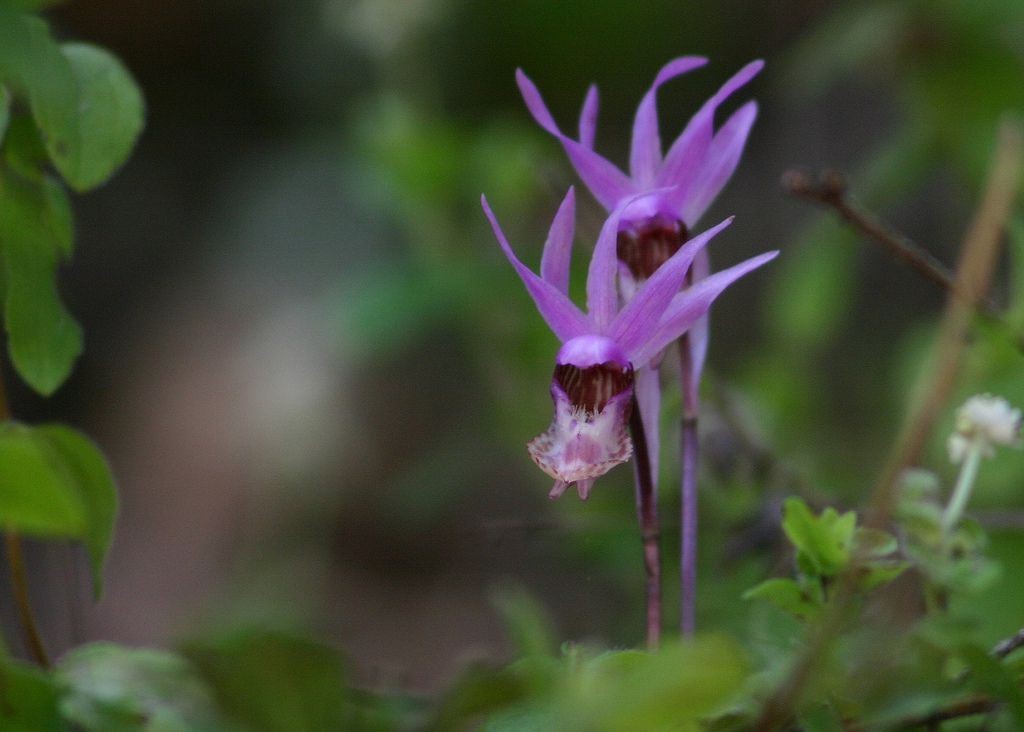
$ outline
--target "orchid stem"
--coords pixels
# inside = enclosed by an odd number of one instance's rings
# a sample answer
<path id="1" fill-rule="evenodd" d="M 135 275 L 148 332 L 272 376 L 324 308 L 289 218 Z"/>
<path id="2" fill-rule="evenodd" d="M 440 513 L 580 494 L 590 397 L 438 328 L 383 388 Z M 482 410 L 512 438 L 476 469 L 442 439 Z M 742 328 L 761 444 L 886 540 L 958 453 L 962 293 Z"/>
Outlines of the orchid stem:
<path id="1" fill-rule="evenodd" d="M 651 468 L 646 437 L 638 404 L 634 395 L 630 419 L 630 428 L 634 449 L 637 510 L 643 549 L 645 573 L 646 619 L 646 643 L 649 650 L 656 650 L 660 642 L 662 606 L 660 579 L 661 574 L 656 492 Z"/>
<path id="2" fill-rule="evenodd" d="M 681 586 L 680 605 L 680 630 L 683 636 L 692 636 L 695 631 L 697 564 L 697 515 L 698 505 L 697 474 L 699 449 L 698 428 L 699 403 L 695 390 L 690 388 L 692 369 L 688 335 L 684 334 L 679 341 L 683 399 L 683 413 L 681 425 L 682 441 L 681 518 L 680 571 Z"/>

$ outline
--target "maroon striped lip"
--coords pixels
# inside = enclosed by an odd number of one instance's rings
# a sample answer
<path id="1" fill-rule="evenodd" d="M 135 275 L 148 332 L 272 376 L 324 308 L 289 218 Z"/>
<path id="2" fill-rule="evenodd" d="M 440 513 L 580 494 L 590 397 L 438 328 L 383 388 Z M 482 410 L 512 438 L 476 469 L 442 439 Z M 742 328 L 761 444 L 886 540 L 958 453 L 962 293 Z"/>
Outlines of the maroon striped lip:
<path id="1" fill-rule="evenodd" d="M 573 407 L 592 414 L 601 412 L 609 400 L 631 388 L 633 384 L 633 370 L 631 366 L 622 366 L 612 361 L 582 368 L 571 364 L 557 364 L 554 371 L 554 380 L 566 395 Z"/>
<path id="2" fill-rule="evenodd" d="M 655 271 L 680 249 L 690 236 L 684 222 L 669 219 L 659 216 L 643 223 L 620 231 L 617 238 L 617 258 L 626 265 L 636 280 L 645 280 L 651 277 Z"/>

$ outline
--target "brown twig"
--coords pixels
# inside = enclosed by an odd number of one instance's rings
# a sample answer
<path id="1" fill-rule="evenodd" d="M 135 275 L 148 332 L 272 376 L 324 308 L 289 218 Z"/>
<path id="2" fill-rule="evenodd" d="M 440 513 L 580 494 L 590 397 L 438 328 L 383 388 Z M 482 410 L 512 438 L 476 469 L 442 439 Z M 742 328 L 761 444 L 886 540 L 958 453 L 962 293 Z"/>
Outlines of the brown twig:
<path id="1" fill-rule="evenodd" d="M 882 724 L 863 724 L 855 722 L 847 723 L 845 729 L 849 732 L 866 732 L 873 729 L 907 730 L 916 729 L 935 729 L 942 723 L 979 715 L 986 715 L 998 708 L 1001 702 L 987 696 L 977 695 L 956 701 L 926 714 L 886 722 Z"/>
<path id="2" fill-rule="evenodd" d="M 27 579 L 20 536 L 14 529 L 8 527 L 5 538 L 6 557 L 9 567 L 14 595 L 23 632 L 27 647 L 37 662 L 48 669 L 50 662 L 31 608 Z M 3 380 L 0 376 L 0 423 L 11 419 Z"/>
<path id="3" fill-rule="evenodd" d="M 990 652 L 991 655 L 999 659 L 1003 659 L 1019 648 L 1024 647 L 1024 629 L 1021 629 L 1012 636 L 1003 640 L 996 644 Z"/>
<path id="4" fill-rule="evenodd" d="M 20 619 L 29 649 L 32 655 L 39 664 L 45 668 L 50 668 L 50 661 L 44 645 L 32 611 L 29 596 L 27 578 L 19 533 L 8 528 L 5 538 L 6 554 L 11 573 L 11 580 Z"/>
<path id="5" fill-rule="evenodd" d="M 971 316 L 986 293 L 1004 229 L 1018 191 L 1019 176 L 1024 154 L 1024 132 L 1017 122 L 1008 120 L 1000 124 L 996 148 L 982 201 L 966 235 L 937 340 L 931 368 L 920 377 L 922 399 L 909 416 L 870 499 L 865 525 L 879 527 L 887 525 L 894 506 L 899 478 L 907 468 L 917 463 L 940 412 L 950 396 L 960 366 Z M 756 724 L 757 730 L 776 730 L 787 724 L 799 699 L 819 662 L 828 652 L 834 639 L 851 611 L 855 579 L 849 572 L 842 577 L 831 605 L 786 679 L 766 701 Z"/>
<path id="6" fill-rule="evenodd" d="M 852 228 L 880 245 L 892 256 L 947 292 L 969 300 L 970 294 L 960 289 L 952 272 L 930 252 L 883 222 L 871 213 L 859 207 L 848 195 L 847 182 L 841 174 L 833 170 L 825 170 L 815 176 L 796 169 L 785 172 L 782 179 L 782 186 L 792 195 L 832 209 Z M 998 320 L 1003 319 L 999 308 L 991 299 L 983 298 L 980 304 L 986 314 Z"/>

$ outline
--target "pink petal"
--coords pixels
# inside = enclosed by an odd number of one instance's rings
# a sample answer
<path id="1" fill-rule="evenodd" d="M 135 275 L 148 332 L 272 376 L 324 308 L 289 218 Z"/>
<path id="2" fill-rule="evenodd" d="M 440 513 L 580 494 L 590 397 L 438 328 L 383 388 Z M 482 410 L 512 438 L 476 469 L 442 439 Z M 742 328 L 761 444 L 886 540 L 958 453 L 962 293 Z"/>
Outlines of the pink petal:
<path id="1" fill-rule="evenodd" d="M 730 285 L 744 275 L 773 259 L 779 254 L 776 250 L 752 258 L 730 268 L 719 272 L 677 294 L 659 322 L 657 328 L 648 341 L 638 348 L 632 356 L 632 360 L 635 365 L 646 363 L 680 336 L 708 311 L 713 301 Z"/>
<path id="2" fill-rule="evenodd" d="M 693 117 L 681 134 L 672 145 L 665 157 L 664 163 L 658 175 L 659 185 L 670 185 L 676 187 L 676 201 L 681 209 L 686 200 L 693 182 L 702 165 L 703 160 L 709 149 L 713 136 L 714 114 L 718 107 L 722 103 L 733 93 L 744 85 L 763 68 L 763 61 L 758 60 L 746 65 L 723 85 L 703 106 Z"/>
<path id="3" fill-rule="evenodd" d="M 633 179 L 641 188 L 654 186 L 657 169 L 661 164 L 661 145 L 658 126 L 656 102 L 656 94 L 659 87 L 669 80 L 707 63 L 706 57 L 680 57 L 667 63 L 658 73 L 651 87 L 643 97 L 637 110 L 633 127 L 630 161 L 630 168 Z"/>
<path id="4" fill-rule="evenodd" d="M 563 342 L 594 330 L 589 320 L 568 298 L 553 285 L 542 279 L 519 261 L 508 242 L 484 196 L 481 196 L 481 204 L 502 250 L 519 275 L 542 316 L 556 336 Z"/>
<path id="5" fill-rule="evenodd" d="M 557 138 L 562 145 L 577 173 L 594 196 L 606 209 L 611 210 L 619 200 L 633 192 L 635 187 L 632 181 L 614 165 L 584 145 L 564 135 L 559 129 L 535 85 L 520 69 L 516 73 L 517 82 L 528 109 L 541 127 Z"/>
<path id="6" fill-rule="evenodd" d="M 697 222 L 714 200 L 731 177 L 739 162 L 752 127 L 757 117 L 758 107 L 756 101 L 751 101 L 741 107 L 725 122 L 713 138 L 700 170 L 696 176 L 682 211 L 682 219 L 690 228 Z"/>
<path id="7" fill-rule="evenodd" d="M 640 288 L 618 315 L 608 329 L 608 336 L 617 342 L 637 368 L 644 365 L 651 359 L 637 360 L 634 356 L 634 351 L 644 345 L 655 333 L 663 316 L 673 297 L 683 284 L 694 257 L 713 237 L 733 221 L 729 218 L 691 239 L 663 264 L 656 271 Z"/>
<path id="8" fill-rule="evenodd" d="M 555 287 L 562 293 L 568 295 L 571 258 L 575 221 L 575 199 L 574 188 L 570 187 L 553 220 L 544 246 L 540 269 L 541 277 Z"/>
<path id="9" fill-rule="evenodd" d="M 589 149 L 593 149 L 596 132 L 596 123 L 598 108 L 598 90 L 596 85 L 591 85 L 587 92 L 581 112 L 579 123 L 579 140 L 582 145 Z"/>

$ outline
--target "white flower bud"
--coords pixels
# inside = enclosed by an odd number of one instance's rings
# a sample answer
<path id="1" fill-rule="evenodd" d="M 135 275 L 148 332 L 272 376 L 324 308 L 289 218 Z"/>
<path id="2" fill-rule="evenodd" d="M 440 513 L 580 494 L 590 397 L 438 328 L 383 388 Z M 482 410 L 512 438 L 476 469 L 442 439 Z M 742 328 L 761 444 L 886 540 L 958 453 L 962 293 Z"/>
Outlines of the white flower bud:
<path id="1" fill-rule="evenodd" d="M 970 397 L 957 412 L 954 432 L 950 437 L 947 444 L 950 458 L 953 463 L 961 463 L 971 447 L 976 446 L 984 456 L 991 457 L 994 453 L 994 445 L 1015 446 L 1019 445 L 1022 417 L 1021 411 L 1013 407 L 1003 398 L 986 394 Z"/>

